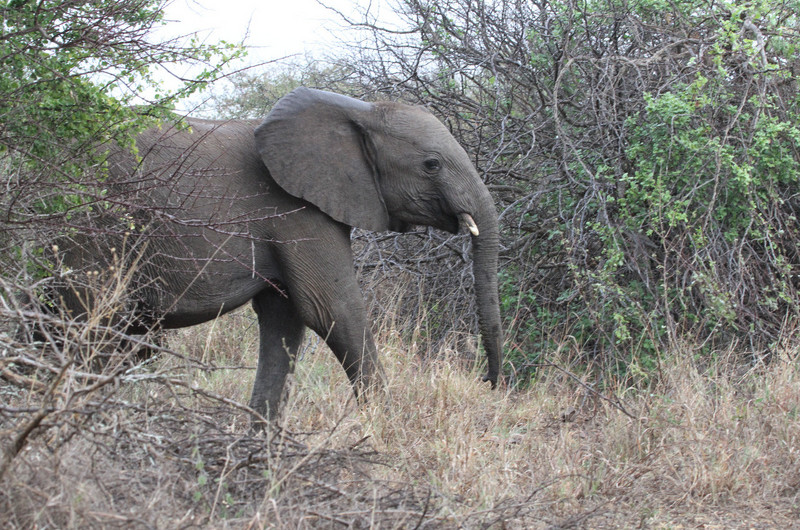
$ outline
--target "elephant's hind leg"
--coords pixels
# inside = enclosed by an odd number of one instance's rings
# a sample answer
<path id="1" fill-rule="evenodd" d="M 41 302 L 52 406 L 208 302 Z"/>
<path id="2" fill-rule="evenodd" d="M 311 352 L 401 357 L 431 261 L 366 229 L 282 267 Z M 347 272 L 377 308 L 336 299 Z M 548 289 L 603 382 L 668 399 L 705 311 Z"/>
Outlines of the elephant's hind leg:
<path id="1" fill-rule="evenodd" d="M 293 305 L 286 296 L 272 289 L 267 289 L 253 298 L 253 306 L 258 318 L 260 338 L 258 365 L 249 406 L 267 419 L 277 419 L 280 410 L 287 376 L 294 370 L 294 364 L 298 350 L 302 343 L 305 328 Z"/>

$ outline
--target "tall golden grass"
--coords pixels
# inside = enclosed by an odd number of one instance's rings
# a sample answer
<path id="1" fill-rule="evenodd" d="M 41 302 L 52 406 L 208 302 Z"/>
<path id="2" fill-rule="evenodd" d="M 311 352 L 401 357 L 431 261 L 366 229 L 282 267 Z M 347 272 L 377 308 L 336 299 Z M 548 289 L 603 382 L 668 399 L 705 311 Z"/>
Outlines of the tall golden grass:
<path id="1" fill-rule="evenodd" d="M 255 361 L 257 329 L 252 312 L 244 309 L 205 325 L 169 333 L 166 350 L 153 360 L 113 363 L 94 376 L 79 362 L 67 363 L 60 376 L 46 366 L 62 366 L 40 347 L 25 346 L 4 335 L 0 385 L 0 441 L 9 464 L 0 484 L 0 520 L 8 528 L 61 528 L 114 527 L 173 528 L 194 525 L 217 528 L 416 527 L 453 528 L 777 528 L 800 527 L 800 375 L 793 346 L 776 351 L 769 365 L 744 366 L 733 348 L 701 368 L 691 344 L 663 354 L 660 374 L 646 387 L 603 387 L 588 374 L 564 374 L 574 353 L 568 340 L 557 351 L 544 353 L 552 365 L 541 369 L 530 388 L 490 390 L 480 379 L 481 371 L 451 346 L 432 351 L 418 333 L 419 322 L 399 322 L 390 315 L 379 327 L 379 342 L 388 377 L 387 392 L 359 406 L 340 367 L 321 341 L 310 336 L 296 370 L 292 390 L 279 423 L 264 433 L 250 432 L 246 407 Z M 18 370 L 23 353 L 41 365 Z M 9 451 L 27 428 L 20 451 Z"/>

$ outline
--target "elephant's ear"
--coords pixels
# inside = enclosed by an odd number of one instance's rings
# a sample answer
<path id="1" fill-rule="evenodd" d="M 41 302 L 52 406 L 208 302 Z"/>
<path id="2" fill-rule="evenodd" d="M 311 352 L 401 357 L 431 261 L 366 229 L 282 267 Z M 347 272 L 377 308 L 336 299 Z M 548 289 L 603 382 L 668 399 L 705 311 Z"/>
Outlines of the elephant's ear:
<path id="1" fill-rule="evenodd" d="M 262 159 L 274 180 L 286 191 L 292 195 L 309 201 L 333 218 L 348 225 L 378 231 L 390 229 L 390 219 L 378 187 L 375 165 L 370 154 L 371 149 L 364 124 L 368 121 L 373 108 L 371 104 L 336 94 L 304 88 L 298 88 L 278 102 L 255 132 L 256 144 Z"/>

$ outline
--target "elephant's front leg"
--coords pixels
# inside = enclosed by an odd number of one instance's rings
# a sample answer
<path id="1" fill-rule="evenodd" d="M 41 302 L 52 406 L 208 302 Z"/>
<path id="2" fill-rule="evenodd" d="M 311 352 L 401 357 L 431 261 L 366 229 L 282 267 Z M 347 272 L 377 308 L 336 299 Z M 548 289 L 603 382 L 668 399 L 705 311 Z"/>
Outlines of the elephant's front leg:
<path id="1" fill-rule="evenodd" d="M 377 354 L 377 350 L 366 316 L 366 309 L 362 300 L 360 304 L 344 305 L 336 305 L 330 316 L 315 330 L 326 342 L 343 367 L 353 387 L 356 397 L 363 400 L 367 393 L 382 388 L 385 384 L 385 376 Z M 360 293 L 357 283 L 354 288 Z"/>
<path id="2" fill-rule="evenodd" d="M 282 251 L 283 266 L 289 295 L 304 323 L 324 339 L 343 367 L 358 397 L 370 390 L 383 387 L 385 379 L 367 318 L 366 306 L 355 275 L 349 239 L 349 228 L 337 227 L 335 233 L 326 233 L 323 240 L 317 239 L 286 246 Z"/>
<path id="3" fill-rule="evenodd" d="M 343 367 L 352 385 L 356 396 L 360 398 L 370 391 L 384 386 L 384 376 L 382 367 L 378 358 L 377 349 L 367 319 L 366 308 L 358 285 L 354 277 L 352 281 L 334 283 L 322 298 L 315 293 L 296 291 L 291 294 L 299 305 L 306 324 L 323 338 Z"/>

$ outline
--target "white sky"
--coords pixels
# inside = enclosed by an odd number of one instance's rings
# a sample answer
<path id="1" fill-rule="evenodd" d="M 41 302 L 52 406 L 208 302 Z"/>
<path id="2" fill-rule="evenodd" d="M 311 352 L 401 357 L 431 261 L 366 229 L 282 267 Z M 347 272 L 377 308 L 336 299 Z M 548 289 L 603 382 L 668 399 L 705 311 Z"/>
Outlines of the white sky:
<path id="1" fill-rule="evenodd" d="M 222 40 L 238 43 L 244 40 L 250 50 L 248 62 L 254 63 L 278 59 L 287 55 L 320 52 L 335 46 L 336 40 L 334 33 L 343 34 L 343 21 L 333 12 L 327 9 L 315 0 L 174 0 L 166 9 L 165 18 L 172 21 L 164 30 L 165 34 L 174 36 L 195 33 L 211 42 Z M 378 1 L 367 2 L 363 0 L 322 0 L 325 4 L 333 6 L 342 12 L 354 17 L 359 4 L 371 5 L 371 14 L 379 14 Z M 383 9 L 387 14 L 391 10 Z"/>
<path id="2" fill-rule="evenodd" d="M 229 71 L 287 58 L 301 63 L 306 56 L 321 60 L 327 55 L 333 55 L 343 40 L 352 42 L 355 38 L 355 32 L 346 30 L 346 24 L 339 15 L 323 6 L 328 4 L 354 20 L 363 21 L 363 12 L 369 7 L 369 20 L 379 20 L 383 26 L 386 19 L 396 20 L 394 13 L 386 4 L 393 0 L 321 0 L 322 4 L 316 0 L 174 0 L 165 10 L 166 26 L 157 31 L 155 37 L 167 39 L 195 34 L 203 41 L 215 43 L 221 40 L 237 44 L 243 41 L 249 52 L 243 63 L 229 65 Z M 177 111 L 193 112 L 196 101 L 204 99 L 202 93 L 180 103 Z M 173 72 L 184 77 L 191 77 L 191 69 L 182 73 L 179 67 L 171 66 Z M 167 86 L 175 81 L 171 74 L 163 78 Z M 223 81 L 219 81 L 210 90 L 218 90 Z"/>

